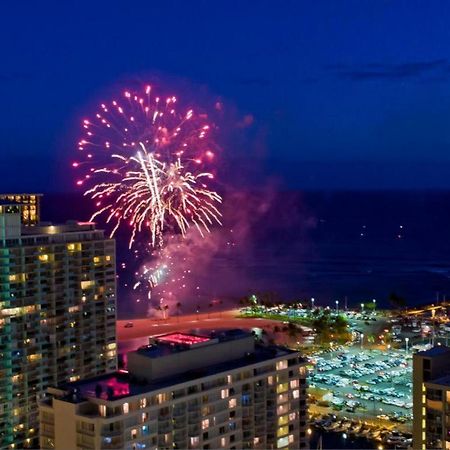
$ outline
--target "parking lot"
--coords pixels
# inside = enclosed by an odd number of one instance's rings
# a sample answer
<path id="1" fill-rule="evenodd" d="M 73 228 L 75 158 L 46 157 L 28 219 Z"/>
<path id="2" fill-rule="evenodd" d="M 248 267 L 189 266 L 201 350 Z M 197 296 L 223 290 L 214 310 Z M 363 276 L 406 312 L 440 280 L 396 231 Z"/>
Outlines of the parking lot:
<path id="1" fill-rule="evenodd" d="M 319 405 L 328 406 L 335 411 L 343 411 L 344 415 L 348 413 L 356 414 L 360 413 L 387 421 L 404 423 L 412 419 L 412 399 L 411 395 L 412 383 L 412 355 L 402 350 L 394 350 L 384 351 L 373 349 L 362 349 L 356 345 L 351 347 L 342 347 L 338 350 L 318 355 L 311 358 L 313 370 L 310 375 L 309 381 L 312 394 Z"/>

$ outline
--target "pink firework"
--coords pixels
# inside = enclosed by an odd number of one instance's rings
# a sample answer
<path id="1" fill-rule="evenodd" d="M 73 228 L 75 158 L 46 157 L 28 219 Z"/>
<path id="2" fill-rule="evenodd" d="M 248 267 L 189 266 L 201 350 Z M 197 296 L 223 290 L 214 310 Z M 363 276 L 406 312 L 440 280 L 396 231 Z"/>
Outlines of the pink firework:
<path id="1" fill-rule="evenodd" d="M 211 128 L 204 115 L 196 114 L 192 108 L 180 114 L 175 108 L 177 100 L 174 96 L 163 99 L 154 95 L 150 86 L 146 86 L 141 94 L 125 91 L 122 99 L 100 104 L 99 110 L 93 119 L 83 121 L 84 136 L 77 145 L 84 158 L 73 163 L 74 167 L 85 171 L 76 184 L 87 188 L 84 193 L 95 200 L 97 209 L 91 220 L 100 215 L 106 217 L 106 222 L 113 224 L 111 237 L 123 223 L 131 226 L 130 247 L 138 235 L 142 235 L 146 232 L 153 247 L 161 247 L 164 243 L 164 234 L 166 230 L 184 235 L 191 226 L 195 226 L 201 233 L 208 232 L 213 223 L 220 224 L 221 215 L 217 205 L 221 203 L 221 196 L 207 186 L 214 177 L 210 169 L 214 158 L 214 146 L 209 134 Z"/>

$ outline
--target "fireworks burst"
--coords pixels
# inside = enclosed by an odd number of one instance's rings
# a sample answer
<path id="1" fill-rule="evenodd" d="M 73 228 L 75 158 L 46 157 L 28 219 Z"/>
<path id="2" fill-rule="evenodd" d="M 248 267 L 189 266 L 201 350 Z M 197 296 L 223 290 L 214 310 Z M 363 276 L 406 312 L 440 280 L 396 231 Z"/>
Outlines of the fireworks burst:
<path id="1" fill-rule="evenodd" d="M 175 109 L 176 97 L 170 97 L 163 101 L 158 97 L 153 96 L 151 87 L 147 86 L 142 96 L 126 91 L 121 102 L 114 100 L 109 104 L 103 104 L 93 120 L 83 120 L 85 136 L 79 143 L 79 150 L 85 155 L 82 161 L 73 163 L 74 167 L 88 168 L 84 176 L 76 181 L 79 186 L 89 185 L 85 193 L 96 201 L 97 210 L 91 219 L 104 215 L 107 223 L 113 223 L 111 237 L 123 223 L 128 223 L 131 228 L 129 243 L 130 248 L 137 236 L 147 229 L 152 247 L 164 247 L 164 231 L 168 228 L 170 232 L 185 235 L 190 226 L 195 226 L 201 234 L 208 232 L 214 223 L 221 224 L 221 215 L 217 206 L 221 201 L 221 195 L 208 188 L 207 182 L 215 177 L 206 168 L 215 157 L 208 135 L 210 128 L 203 115 L 196 115 L 192 109 L 183 114 L 177 113 Z"/>

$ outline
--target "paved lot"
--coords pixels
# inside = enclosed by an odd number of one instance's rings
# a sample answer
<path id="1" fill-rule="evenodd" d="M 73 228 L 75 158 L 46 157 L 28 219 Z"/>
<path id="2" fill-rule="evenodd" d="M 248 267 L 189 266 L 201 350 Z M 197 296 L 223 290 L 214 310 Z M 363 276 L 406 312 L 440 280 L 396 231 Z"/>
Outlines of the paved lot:
<path id="1" fill-rule="evenodd" d="M 411 390 L 412 386 L 412 356 L 404 351 L 394 350 L 386 351 L 362 349 L 357 344 L 355 346 L 313 357 L 314 370 L 310 377 L 311 392 L 317 394 L 326 394 L 324 399 L 330 403 L 330 408 L 337 412 L 341 411 L 343 416 L 349 413 L 362 413 L 367 417 L 375 417 L 385 415 L 396 418 L 411 420 L 412 404 Z M 315 390 L 314 387 L 321 389 Z"/>

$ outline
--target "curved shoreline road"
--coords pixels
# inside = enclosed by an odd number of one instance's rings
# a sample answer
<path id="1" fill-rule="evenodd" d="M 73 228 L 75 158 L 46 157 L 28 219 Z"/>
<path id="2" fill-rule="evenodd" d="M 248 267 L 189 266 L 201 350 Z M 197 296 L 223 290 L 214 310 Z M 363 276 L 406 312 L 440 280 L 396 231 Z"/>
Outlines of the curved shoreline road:
<path id="1" fill-rule="evenodd" d="M 117 337 L 118 341 L 121 342 L 133 339 L 145 338 L 178 331 L 188 331 L 194 329 L 204 329 L 243 328 L 273 328 L 274 325 L 280 324 L 280 321 L 255 318 L 238 318 L 239 310 L 235 309 L 220 312 L 192 314 L 188 315 L 172 316 L 166 319 L 154 318 L 148 318 L 129 320 L 118 320 L 116 325 Z M 133 327 L 125 328 L 125 325 L 129 322 L 133 323 Z"/>

